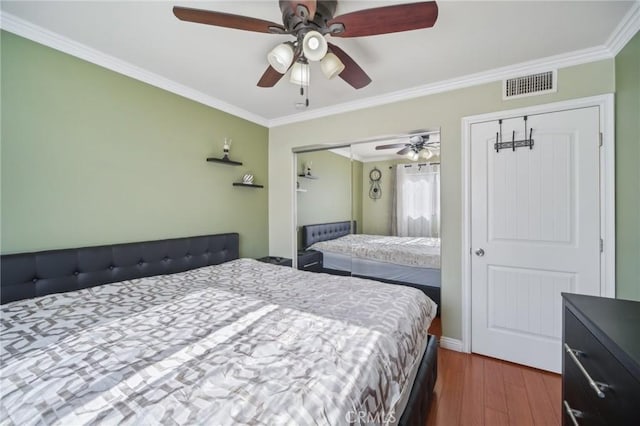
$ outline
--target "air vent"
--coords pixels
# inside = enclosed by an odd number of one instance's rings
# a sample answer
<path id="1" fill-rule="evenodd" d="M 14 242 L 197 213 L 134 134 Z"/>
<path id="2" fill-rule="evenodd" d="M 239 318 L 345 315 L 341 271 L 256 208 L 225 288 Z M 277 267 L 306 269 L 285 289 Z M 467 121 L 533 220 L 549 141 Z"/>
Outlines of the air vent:
<path id="1" fill-rule="evenodd" d="M 557 85 L 556 70 L 524 76 L 503 80 L 503 98 L 504 100 L 555 92 L 557 91 Z"/>

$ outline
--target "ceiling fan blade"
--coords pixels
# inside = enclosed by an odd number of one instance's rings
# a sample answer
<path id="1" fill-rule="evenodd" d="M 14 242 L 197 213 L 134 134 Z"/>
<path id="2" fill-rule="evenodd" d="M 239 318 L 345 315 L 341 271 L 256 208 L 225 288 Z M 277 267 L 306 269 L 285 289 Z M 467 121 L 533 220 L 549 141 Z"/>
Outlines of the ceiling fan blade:
<path id="1" fill-rule="evenodd" d="M 387 149 L 402 147 L 406 146 L 408 144 L 402 143 L 395 143 L 397 144 L 380 145 L 375 147 L 376 150 L 380 150 Z"/>
<path id="2" fill-rule="evenodd" d="M 243 30 L 256 32 L 269 33 L 282 33 L 286 32 L 283 26 L 272 22 L 244 16 L 205 10 L 195 9 L 177 6 L 174 6 L 173 11 L 174 15 L 180 20 L 216 26 Z"/>
<path id="3" fill-rule="evenodd" d="M 404 155 L 410 152 L 412 148 L 411 146 L 408 146 L 397 152 L 398 155 Z"/>
<path id="4" fill-rule="evenodd" d="M 263 87 L 272 87 L 282 78 L 284 74 L 279 73 L 273 67 L 269 66 L 265 71 L 256 86 Z"/>
<path id="5" fill-rule="evenodd" d="M 317 0 L 280 0 L 280 9 L 284 11 L 285 10 L 289 10 L 291 11 L 300 18 L 304 20 L 313 21 L 317 8 Z M 302 5 L 302 8 L 297 7 Z"/>
<path id="6" fill-rule="evenodd" d="M 435 1 L 430 1 L 380 7 L 353 12 L 338 16 L 328 22 L 329 27 L 334 24 L 340 24 L 344 25 L 344 31 L 331 34 L 336 37 L 353 37 L 368 36 L 407 31 L 432 27 L 436 22 L 438 15 L 438 7 Z"/>
<path id="7" fill-rule="evenodd" d="M 356 89 L 364 87 L 370 83 L 371 79 L 353 59 L 349 55 L 336 45 L 329 43 L 329 48 L 342 62 L 345 66 L 345 69 L 338 75 L 346 82 Z"/>

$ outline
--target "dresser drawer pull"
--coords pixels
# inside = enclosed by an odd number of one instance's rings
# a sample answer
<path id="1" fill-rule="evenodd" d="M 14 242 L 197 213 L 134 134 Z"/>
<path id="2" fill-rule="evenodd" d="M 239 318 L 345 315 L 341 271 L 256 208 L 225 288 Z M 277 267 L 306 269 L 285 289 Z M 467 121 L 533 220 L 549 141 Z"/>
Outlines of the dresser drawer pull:
<path id="1" fill-rule="evenodd" d="M 564 346 L 566 351 L 577 366 L 588 382 L 590 387 L 595 391 L 599 398 L 605 398 L 605 394 L 604 392 L 609 386 L 605 384 L 594 381 L 584 367 L 576 355 L 580 355 L 582 351 L 575 350 L 571 348 L 565 342 Z"/>
<path id="2" fill-rule="evenodd" d="M 314 262 L 303 265 L 303 268 L 305 268 L 316 265 L 320 263 L 321 262 L 318 261 Z"/>
<path id="3" fill-rule="evenodd" d="M 563 403 L 565 410 L 567 414 L 571 420 L 574 426 L 579 426 L 577 419 L 583 417 L 583 415 L 581 411 L 577 410 L 571 408 L 566 400 L 564 400 Z"/>

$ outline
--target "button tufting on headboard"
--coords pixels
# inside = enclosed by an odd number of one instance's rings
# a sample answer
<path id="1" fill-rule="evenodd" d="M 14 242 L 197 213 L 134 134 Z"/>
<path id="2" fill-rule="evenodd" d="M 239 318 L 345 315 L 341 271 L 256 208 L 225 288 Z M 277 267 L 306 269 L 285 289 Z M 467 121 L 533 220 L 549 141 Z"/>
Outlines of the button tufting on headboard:
<path id="1" fill-rule="evenodd" d="M 322 224 L 306 225 L 302 227 L 302 238 L 303 248 L 306 249 L 313 244 L 317 242 L 330 240 L 333 239 L 356 232 L 356 222 L 345 221 L 341 222 L 335 222 Z M 353 225 L 353 230 L 351 229 Z"/>
<path id="2" fill-rule="evenodd" d="M 86 288 L 109 283 L 150 276 L 175 273 L 232 260 L 239 258 L 239 234 L 229 233 L 152 241 L 102 246 L 2 255 L 0 259 L 0 303 L 4 304 L 13 301 Z M 205 253 L 205 255 L 192 256 L 193 253 Z"/>

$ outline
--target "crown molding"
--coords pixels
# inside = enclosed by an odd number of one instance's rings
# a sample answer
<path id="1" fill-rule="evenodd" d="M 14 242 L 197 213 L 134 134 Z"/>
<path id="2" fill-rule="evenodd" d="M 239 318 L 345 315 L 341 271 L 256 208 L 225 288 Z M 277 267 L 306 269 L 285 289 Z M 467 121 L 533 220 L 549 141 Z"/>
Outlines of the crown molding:
<path id="1" fill-rule="evenodd" d="M 583 64 L 609 58 L 613 56 L 605 46 L 597 47 L 520 63 L 438 82 L 367 98 L 358 101 L 348 102 L 328 107 L 290 115 L 275 119 L 269 120 L 269 128 L 358 110 L 440 93 L 498 81 L 513 77 Z"/>
<path id="2" fill-rule="evenodd" d="M 356 101 L 349 102 L 269 120 L 268 127 L 275 127 L 373 107 L 406 100 L 493 82 L 528 74 L 569 67 L 615 57 L 640 29 L 640 0 L 636 0 L 604 45 L 599 46 L 512 65 L 429 84 Z"/>
<path id="3" fill-rule="evenodd" d="M 606 44 L 610 50 L 612 55 L 616 56 L 640 29 L 640 0 L 636 0 L 629 11 L 613 32 Z"/>
<path id="4" fill-rule="evenodd" d="M 268 119 L 181 84 L 50 31 L 10 14 L 0 11 L 0 28 L 36 42 L 170 92 L 266 127 L 270 128 L 383 105 L 435 94 L 493 82 L 526 74 L 564 68 L 614 57 L 640 29 L 640 0 L 636 0 L 628 12 L 604 45 L 512 65 L 389 93 L 272 119 Z"/>
<path id="5" fill-rule="evenodd" d="M 137 66 L 109 55 L 56 33 L 45 29 L 8 13 L 0 11 L 0 28 L 7 31 L 54 49 L 60 51 L 118 73 L 211 107 L 266 127 L 269 121 L 265 118 L 213 97 Z"/>

